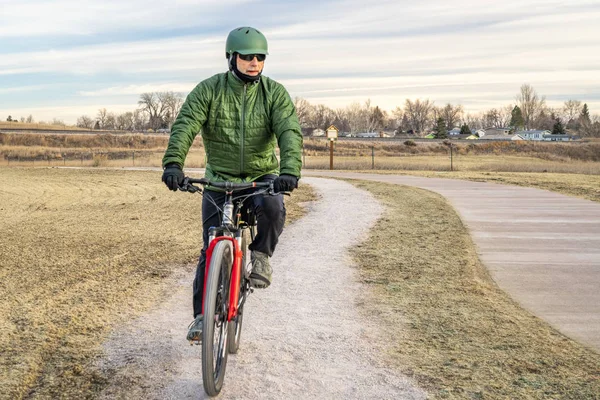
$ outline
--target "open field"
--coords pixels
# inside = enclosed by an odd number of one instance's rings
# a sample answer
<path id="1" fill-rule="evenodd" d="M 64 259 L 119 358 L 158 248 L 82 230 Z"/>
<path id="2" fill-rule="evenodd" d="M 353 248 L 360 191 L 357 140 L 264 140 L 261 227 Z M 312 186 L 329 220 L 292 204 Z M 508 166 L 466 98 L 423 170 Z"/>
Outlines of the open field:
<path id="1" fill-rule="evenodd" d="M 160 173 L 148 172 L 34 168 L 0 168 L 0 300 L 0 399 L 36 398 L 90 398 L 103 387 L 109 377 L 90 367 L 99 355 L 100 344 L 113 327 L 150 308 L 169 288 L 164 286 L 165 279 L 181 268 L 193 269 L 201 246 L 201 196 L 168 191 L 160 181 Z M 287 199 L 288 222 L 298 218 L 303 212 L 298 203 L 312 199 L 310 188 L 304 186 Z"/>
<path id="2" fill-rule="evenodd" d="M 88 130 L 74 126 L 62 125 L 58 125 L 42 123 L 26 123 L 16 122 L 0 121 L 0 129 L 14 129 L 45 130 L 50 130 L 71 131 Z"/>
<path id="3" fill-rule="evenodd" d="M 352 180 L 357 186 L 368 190 L 387 207 L 385 214 L 377 223 L 366 242 L 351 251 L 359 267 L 361 279 L 368 286 L 370 295 L 363 302 L 364 318 L 380 322 L 389 341 L 387 360 L 430 390 L 433 398 L 470 399 L 597 399 L 600 395 L 600 355 L 563 336 L 544 322 L 525 311 L 496 286 L 478 259 L 474 245 L 467 230 L 452 208 L 441 196 L 421 189 Z"/>
<path id="4" fill-rule="evenodd" d="M 470 155 L 454 156 L 451 163 L 450 154 L 432 154 L 430 155 L 385 156 L 346 156 L 334 157 L 334 169 L 341 170 L 399 171 L 459 171 L 510 172 L 538 172 L 584 174 L 600 175 L 600 162 L 592 161 L 553 161 L 531 156 L 497 155 Z M 305 156 L 304 161 L 305 168 L 312 169 L 329 169 L 330 165 L 329 156 Z"/>
<path id="5" fill-rule="evenodd" d="M 334 159 L 334 169 L 370 169 L 380 170 L 437 171 L 516 172 L 545 172 L 600 175 L 600 143 L 593 141 L 569 143 L 502 142 L 482 143 L 453 143 L 452 160 L 449 146 L 441 142 L 387 141 L 389 142 L 347 141 L 340 140 L 335 144 Z M 168 141 L 167 135 L 115 134 L 15 134 L 0 133 L 0 165 L 37 166 L 159 166 Z M 329 169 L 328 141 L 305 138 L 303 154 L 304 169 Z M 202 140 L 196 139 L 185 164 L 189 167 L 203 167 L 205 162 Z"/>

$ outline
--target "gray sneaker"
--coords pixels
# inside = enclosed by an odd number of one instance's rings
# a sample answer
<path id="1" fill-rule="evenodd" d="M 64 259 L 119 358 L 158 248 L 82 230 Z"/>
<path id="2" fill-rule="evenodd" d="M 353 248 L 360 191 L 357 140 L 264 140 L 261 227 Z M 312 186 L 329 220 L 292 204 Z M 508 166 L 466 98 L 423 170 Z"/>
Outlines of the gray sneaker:
<path id="1" fill-rule="evenodd" d="M 197 315 L 193 322 L 188 326 L 189 330 L 187 336 L 187 340 L 190 341 L 190 344 L 201 344 L 202 340 L 203 320 L 203 315 Z"/>
<path id="2" fill-rule="evenodd" d="M 253 251 L 251 255 L 252 263 L 253 267 L 250 276 L 250 280 L 251 286 L 259 289 L 266 288 L 270 285 L 272 278 L 272 268 L 271 268 L 268 255 L 264 253 L 256 251 Z"/>

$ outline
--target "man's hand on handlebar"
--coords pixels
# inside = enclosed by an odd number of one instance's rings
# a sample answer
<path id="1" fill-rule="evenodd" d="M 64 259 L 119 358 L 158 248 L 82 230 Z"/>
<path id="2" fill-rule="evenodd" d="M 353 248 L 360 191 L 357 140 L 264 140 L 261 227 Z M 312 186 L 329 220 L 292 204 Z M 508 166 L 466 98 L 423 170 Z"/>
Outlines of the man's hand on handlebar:
<path id="1" fill-rule="evenodd" d="M 166 165 L 162 176 L 162 180 L 170 190 L 175 191 L 179 189 L 180 185 L 182 185 L 185 177 L 183 172 L 181 168 L 178 164 L 172 163 Z"/>
<path id="2" fill-rule="evenodd" d="M 286 174 L 282 174 L 274 180 L 273 187 L 275 192 L 291 192 L 297 187 L 298 183 L 298 178 L 295 176 Z"/>

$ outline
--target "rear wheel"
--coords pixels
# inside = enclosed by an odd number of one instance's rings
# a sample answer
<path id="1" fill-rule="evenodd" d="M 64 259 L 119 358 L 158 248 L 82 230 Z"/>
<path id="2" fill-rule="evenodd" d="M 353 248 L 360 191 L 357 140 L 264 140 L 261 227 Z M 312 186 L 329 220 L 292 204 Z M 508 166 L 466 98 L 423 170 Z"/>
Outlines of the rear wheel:
<path id="1" fill-rule="evenodd" d="M 202 349 L 202 366 L 204 389 L 209 396 L 216 396 L 221 390 L 223 384 L 226 367 L 228 351 L 228 327 L 227 316 L 229 305 L 229 289 L 233 247 L 231 241 L 223 240 L 215 246 L 210 261 L 204 301 L 204 319 Z"/>

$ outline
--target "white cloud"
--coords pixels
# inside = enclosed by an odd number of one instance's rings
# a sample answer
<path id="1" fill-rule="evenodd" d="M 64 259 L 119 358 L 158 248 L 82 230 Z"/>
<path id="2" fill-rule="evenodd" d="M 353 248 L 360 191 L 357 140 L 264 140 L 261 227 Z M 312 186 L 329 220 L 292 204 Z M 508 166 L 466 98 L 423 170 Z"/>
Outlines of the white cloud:
<path id="1" fill-rule="evenodd" d="M 57 48 L 45 51 L 13 51 L 0 57 L 0 81 L 5 82 L 28 73 L 33 81 L 25 86 L 0 89 L 0 93 L 37 92 L 45 89 L 59 94 L 60 86 L 35 80 L 36 74 L 58 74 L 66 82 L 73 75 L 80 82 L 72 94 L 95 104 L 88 106 L 94 115 L 97 108 L 123 105 L 124 101 L 132 101 L 127 110 L 135 108 L 137 95 L 142 92 L 171 90 L 187 93 L 199 81 L 226 69 L 223 53 L 225 34 L 230 28 L 216 28 L 217 22 L 235 25 L 250 20 L 268 36 L 270 48 L 265 74 L 284 83 L 292 95 L 333 106 L 339 106 L 371 98 L 374 103 L 389 109 L 402 104 L 406 98 L 430 98 L 438 103 L 461 102 L 471 110 L 501 106 L 511 102 L 523 82 L 531 83 L 539 92 L 553 98 L 572 94 L 592 106 L 600 96 L 600 28 L 597 23 L 600 16 L 600 6 L 596 0 L 563 1 L 555 0 L 465 0 L 449 2 L 426 0 L 417 3 L 399 0 L 383 0 L 370 4 L 355 0 L 281 3 L 239 1 L 224 3 L 209 1 L 179 1 L 168 3 L 156 1 L 84 1 L 78 7 L 73 0 L 47 1 L 9 1 L 3 1 L 3 12 L 0 16 L 0 36 L 17 38 L 56 34 L 77 36 L 106 34 L 121 41 L 93 45 Z M 130 32 L 141 32 L 139 38 L 160 29 L 192 28 L 199 34 L 150 40 L 125 41 Z M 31 104 L 43 104 L 32 96 Z M 9 108 L 1 99 L 0 107 Z M 30 18 L 14 18 L 16 14 Z M 64 107 L 55 112 L 67 112 Z"/>
<path id="2" fill-rule="evenodd" d="M 90 91 L 81 91 L 77 94 L 86 97 L 119 96 L 120 95 L 137 95 L 150 92 L 161 92 L 172 91 L 176 92 L 187 93 L 193 89 L 197 84 L 197 82 L 189 82 L 185 83 L 177 82 L 172 82 L 168 83 L 150 83 L 139 85 L 116 86 Z"/>
<path id="3" fill-rule="evenodd" d="M 182 28 L 197 26 L 199 20 L 213 14 L 224 13 L 229 7 L 241 7 L 249 0 L 230 0 L 226 3 L 210 0 L 180 0 L 172 2 L 156 0 L 3 0 L 3 11 L 0 15 L 0 37 L 27 37 L 47 35 L 87 35 L 101 33 L 115 33 L 115 30 L 123 32 L 165 27 Z"/>

